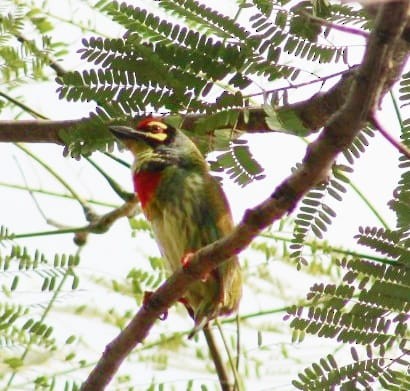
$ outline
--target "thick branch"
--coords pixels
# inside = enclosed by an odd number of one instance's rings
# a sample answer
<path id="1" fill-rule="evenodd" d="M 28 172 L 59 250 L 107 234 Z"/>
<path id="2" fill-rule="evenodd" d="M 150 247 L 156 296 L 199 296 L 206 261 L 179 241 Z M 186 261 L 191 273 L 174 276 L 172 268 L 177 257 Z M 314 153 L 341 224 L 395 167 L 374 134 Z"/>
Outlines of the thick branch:
<path id="1" fill-rule="evenodd" d="M 332 115 L 340 109 L 346 101 L 351 84 L 355 77 L 357 67 L 355 67 L 345 73 L 339 81 L 328 91 L 319 93 L 308 99 L 297 103 L 280 107 L 277 111 L 287 111 L 292 110 L 299 117 L 306 128 L 315 131 L 324 126 Z M 89 118 L 78 119 L 59 121 L 32 120 L 18 121 L 0 121 L 0 142 L 50 143 L 63 144 L 59 136 L 60 130 L 88 122 Z M 399 78 L 407 59 L 410 48 L 410 24 L 408 20 L 399 38 L 390 46 L 395 53 L 386 69 L 387 76 L 383 83 L 379 83 L 381 87 L 381 98 L 388 91 Z M 265 120 L 265 111 L 260 108 L 248 108 L 249 117 L 247 121 L 240 114 L 236 129 L 246 132 L 271 132 Z M 193 130 L 196 123 L 203 115 L 192 114 L 185 117 L 182 127 L 187 130 Z M 367 6 L 367 10 L 374 16 L 378 7 Z M 379 34 L 383 35 L 385 31 L 381 28 Z M 62 67 L 57 70 L 63 72 Z M 393 6 L 396 1 L 392 1 Z M 138 117 L 134 120 L 138 122 Z"/>
<path id="2" fill-rule="evenodd" d="M 101 390 L 108 384 L 123 361 L 136 345 L 144 340 L 152 326 L 164 311 L 181 297 L 193 282 L 203 278 L 223 261 L 245 249 L 254 238 L 265 228 L 291 211 L 306 192 L 325 177 L 338 154 L 349 145 L 360 130 L 364 122 L 379 100 L 391 65 L 394 45 L 405 25 L 410 6 L 407 0 L 382 6 L 377 18 L 374 31 L 371 33 L 363 62 L 358 71 L 357 77 L 351 86 L 346 103 L 330 121 L 318 138 L 308 148 L 302 164 L 292 175 L 283 181 L 269 198 L 255 208 L 247 211 L 241 222 L 230 235 L 197 251 L 188 267 L 179 269 L 153 293 L 146 306 L 141 308 L 126 328 L 107 347 L 100 360 L 82 387 L 82 391 Z"/>
<path id="3" fill-rule="evenodd" d="M 292 110 L 301 120 L 306 128 L 314 131 L 324 126 L 330 116 L 334 113 L 342 106 L 346 99 L 347 93 L 354 75 L 354 69 L 346 73 L 337 84 L 328 91 L 320 93 L 305 101 L 290 105 L 285 105 L 279 108 L 278 111 L 285 111 Z M 0 142 L 49 143 L 64 144 L 58 135 L 61 130 L 80 125 L 90 120 L 89 118 L 76 119 L 60 121 L 44 120 L 21 120 L 0 121 Z M 235 129 L 250 133 L 272 132 L 266 122 L 266 114 L 262 108 L 247 108 L 248 116 L 246 122 L 244 116 L 240 113 Z M 182 128 L 188 131 L 193 130 L 197 121 L 203 118 L 203 114 L 191 114 L 184 117 Z M 139 122 L 140 118 L 135 118 L 135 123 Z M 208 131 L 213 132 L 214 128 Z"/>
<path id="4" fill-rule="evenodd" d="M 63 143 L 59 136 L 59 131 L 79 124 L 89 120 L 90 119 L 84 118 L 85 119 L 63 120 L 59 121 L 47 120 L 6 120 L 0 121 L 0 142 L 12 142 L 35 143 L 50 143 L 63 144 Z"/>

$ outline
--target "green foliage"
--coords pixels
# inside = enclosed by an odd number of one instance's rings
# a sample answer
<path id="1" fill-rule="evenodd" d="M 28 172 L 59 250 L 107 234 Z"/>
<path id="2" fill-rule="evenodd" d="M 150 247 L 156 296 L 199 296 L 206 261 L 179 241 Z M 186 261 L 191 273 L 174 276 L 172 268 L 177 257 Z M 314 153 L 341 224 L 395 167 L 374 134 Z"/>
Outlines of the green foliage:
<path id="1" fill-rule="evenodd" d="M 331 8 L 331 12 L 328 16 L 329 20 L 335 23 L 344 25 L 345 24 L 349 24 L 353 25 L 358 26 L 364 29 L 370 29 L 372 25 L 372 21 L 364 9 L 356 8 L 349 5 L 341 4 L 332 4 Z"/>
<path id="2" fill-rule="evenodd" d="M 236 140 L 232 140 L 229 151 L 218 155 L 215 161 L 210 162 L 211 169 L 216 172 L 225 170 L 230 179 L 242 186 L 245 186 L 254 180 L 264 178 L 263 169 L 255 159 L 253 158 L 246 141 L 238 139 Z"/>
<path id="3" fill-rule="evenodd" d="M 64 154 L 76 158 L 83 156 L 89 156 L 97 148 L 102 151 L 111 150 L 113 149 L 114 142 L 106 124 L 102 120 L 100 116 L 92 116 L 91 119 L 81 124 L 74 127 L 62 130 L 58 134 L 66 146 Z"/>
<path id="4" fill-rule="evenodd" d="M 66 45 L 61 42 L 54 41 L 50 39 L 49 34 L 53 31 L 54 27 L 49 18 L 45 18 L 40 9 L 20 2 L 5 0 L 0 6 L 0 54 L 1 64 L 0 73 L 2 81 L 10 88 L 17 86 L 31 78 L 39 80 L 45 80 L 49 78 L 50 72 L 48 68 L 50 56 L 54 55 L 59 56 L 66 54 Z M 29 38 L 24 35 L 27 30 L 34 32 L 35 38 Z"/>
<path id="5" fill-rule="evenodd" d="M 84 39 L 81 57 L 92 65 L 91 69 L 69 72 L 58 79 L 60 97 L 75 101 L 95 101 L 98 106 L 95 112 L 103 119 L 140 115 L 145 112 L 164 110 L 174 113 L 205 112 L 211 125 L 214 114 L 243 110 L 246 103 L 246 90 L 256 83 L 265 85 L 281 78 L 295 80 L 302 69 L 289 65 L 288 56 L 324 63 L 340 61 L 344 49 L 317 43 L 317 34 L 307 33 L 307 21 L 297 22 L 302 16 L 301 10 L 295 9 L 290 12 L 284 7 L 273 14 L 271 1 L 242 4 L 242 11 L 254 7 L 253 14 L 247 18 L 251 28 L 244 28 L 236 19 L 224 15 L 195 1 L 189 0 L 155 2 L 161 9 L 173 18 L 165 18 L 145 9 L 117 2 L 99 2 L 100 9 L 127 30 L 122 38 L 96 38 Z M 292 34 L 288 31 L 289 24 Z"/>
<path id="6" fill-rule="evenodd" d="M 320 186 L 310 190 L 302 200 L 295 221 L 292 243 L 290 247 L 293 251 L 291 255 L 296 262 L 299 269 L 303 263 L 306 266 L 307 262 L 303 255 L 303 247 L 309 233 L 313 233 L 317 237 L 321 239 L 324 235 L 332 221 L 332 219 L 336 217 L 336 213 L 326 200 L 326 196 L 338 201 L 342 201 L 342 194 L 346 192 L 346 188 L 345 184 L 349 184 L 349 179 L 344 175 L 352 172 L 352 167 L 341 165 L 334 165 L 332 171 L 332 177 Z"/>
<path id="7" fill-rule="evenodd" d="M 406 236 L 403 236 L 403 232 L 399 230 L 395 231 L 387 230 L 382 228 L 370 227 L 364 227 L 366 228 L 359 227 L 359 233 L 355 236 L 359 244 L 367 246 L 384 255 L 392 259 L 396 260 L 399 264 L 403 263 L 404 264 L 409 263 L 410 257 L 410 249 L 408 245 L 408 241 Z"/>
<path id="8" fill-rule="evenodd" d="M 303 137 L 310 135 L 310 130 L 306 128 L 303 124 L 301 120 L 292 109 L 285 109 L 277 111 L 270 105 L 265 104 L 264 108 L 266 115 L 266 122 L 271 130 L 279 131 Z"/>
<path id="9" fill-rule="evenodd" d="M 349 164 L 353 164 L 355 158 L 360 158 L 361 154 L 365 152 L 366 148 L 369 144 L 368 137 L 373 137 L 374 135 L 373 130 L 367 127 L 362 130 L 355 138 L 352 143 L 347 149 L 342 152 L 344 156 L 349 163 Z"/>
<path id="10" fill-rule="evenodd" d="M 157 258 L 151 258 L 150 262 L 154 270 L 156 269 L 156 273 L 154 273 L 144 270 L 133 268 L 135 269 L 130 270 L 127 276 L 127 279 L 131 285 L 132 293 L 135 298 L 140 306 L 143 302 L 145 292 L 154 291 L 160 284 L 165 278 L 165 276 L 161 260 L 159 263 Z"/>
<path id="11" fill-rule="evenodd" d="M 410 361 L 408 346 L 408 315 L 410 308 L 410 270 L 408 266 L 399 264 L 385 265 L 359 259 L 342 259 L 339 264 L 345 271 L 342 284 L 314 284 L 307 296 L 311 305 L 307 308 L 294 306 L 290 309 L 286 318 L 292 317 L 290 325 L 294 330 L 293 339 L 302 340 L 305 334 L 313 334 L 321 337 L 335 339 L 340 342 L 351 346 L 353 363 L 339 367 L 333 356 L 328 356 L 306 368 L 293 383 L 296 388 L 307 390 L 325 389 L 332 386 L 349 387 L 355 389 L 360 385 L 369 389 L 377 382 L 382 386 L 396 387 L 396 389 L 405 389 L 410 380 L 410 376 L 406 370 Z M 360 359 L 361 354 L 356 351 L 356 345 L 363 345 L 367 357 Z"/>
<path id="12" fill-rule="evenodd" d="M 48 310 L 38 311 L 39 303 L 19 304 L 17 298 L 19 293 L 27 289 L 32 289 L 41 295 L 59 292 L 64 282 L 71 277 L 73 290 L 78 283 L 78 279 L 73 270 L 78 264 L 79 260 L 78 256 L 66 255 L 55 255 L 53 262 L 48 261 L 46 256 L 38 251 L 31 255 L 27 249 L 16 245 L 9 246 L 3 245 L 0 252 L 0 267 L 2 271 L 1 284 L 4 298 L 0 301 L 0 345 L 2 349 L 1 362 L 8 367 L 10 376 L 17 371 L 23 370 L 29 366 L 38 364 L 41 360 L 41 355 L 46 354 L 52 356 L 60 349 L 59 344 L 54 334 L 54 327 L 45 320 Z M 30 365 L 24 361 L 28 350 L 36 351 L 39 356 L 39 361 L 33 360 Z"/>
<path id="13" fill-rule="evenodd" d="M 406 194 L 410 183 L 407 169 L 403 174 L 390 205 L 397 215 L 397 230 L 391 230 L 383 228 L 369 227 L 360 228 L 356 238 L 359 244 L 366 246 L 382 254 L 384 258 L 382 264 L 360 259 L 343 259 L 338 263 L 345 272 L 342 282 L 338 284 L 315 284 L 307 295 L 310 305 L 308 309 L 295 306 L 289 311 L 294 340 L 302 340 L 307 333 L 326 338 L 331 338 L 351 347 L 353 363 L 339 367 L 336 359 L 331 355 L 316 362 L 299 374 L 292 384 L 297 389 L 310 390 L 325 389 L 339 385 L 342 389 L 373 388 L 375 384 L 386 389 L 406 389 L 410 383 L 408 368 L 410 361 L 410 353 L 408 347 L 408 320 L 410 308 L 409 227 L 409 212 Z M 318 197 L 309 195 L 302 201 L 301 212 L 297 215 L 292 248 L 296 251 L 292 254 L 299 263 L 305 261 L 301 251 L 308 229 L 320 237 L 325 230 L 329 215 L 323 220 L 323 193 L 318 193 Z M 368 142 L 362 132 L 344 155 L 351 164 L 363 151 Z M 342 170 L 335 169 L 334 174 L 336 179 L 349 183 Z M 340 199 L 339 193 L 345 188 L 338 184 L 333 197 Z M 366 354 L 358 353 L 354 345 L 363 345 Z M 400 168 L 405 169 L 409 167 L 404 158 Z M 404 140 L 407 133 L 404 126 Z M 403 84 L 408 76 L 404 75 Z M 400 92 L 405 92 L 405 86 Z"/>
<path id="14" fill-rule="evenodd" d="M 399 156 L 399 167 L 402 173 L 397 187 L 394 191 L 395 196 L 393 200 L 391 200 L 389 204 L 390 206 L 396 214 L 397 220 L 397 228 L 404 233 L 409 232 L 410 222 L 410 163 L 408 159 L 403 156 Z M 410 72 L 403 75 L 400 84 L 400 99 L 403 107 L 407 107 L 410 103 Z M 410 148 L 410 117 L 402 119 L 401 140 L 403 144 Z M 408 238 L 405 244 L 409 246 Z"/>
<path id="15" fill-rule="evenodd" d="M 45 256 L 37 250 L 33 255 L 29 255 L 27 248 L 13 245 L 7 255 L 0 252 L 0 269 L 4 272 L 3 279 L 7 279 L 7 276 L 10 276 L 11 281 L 9 286 L 3 284 L 3 290 L 16 291 L 19 280 L 19 275 L 18 271 L 24 272 L 25 276 L 32 275 L 38 277 L 41 281 L 41 290 L 53 291 L 56 287 L 57 281 L 61 279 L 67 269 L 71 269 L 79 263 L 78 257 L 70 255 L 61 255 L 56 254 L 51 267 Z M 73 280 L 75 286 L 77 278 L 74 273 L 71 273 Z"/>
<path id="16" fill-rule="evenodd" d="M 354 389 L 360 385 L 366 388 L 372 388 L 375 382 L 386 389 L 406 389 L 410 383 L 410 376 L 407 370 L 410 362 L 410 352 L 408 348 L 408 322 L 410 307 L 410 276 L 409 225 L 407 204 L 402 194 L 407 192 L 410 183 L 407 169 L 403 174 L 390 205 L 397 215 L 397 230 L 391 230 L 383 228 L 369 227 L 360 228 L 356 238 L 359 244 L 369 247 L 384 256 L 383 264 L 359 259 L 342 259 L 339 263 L 345 273 L 341 284 L 314 284 L 306 298 L 312 303 L 308 310 L 295 306 L 289 312 L 292 318 L 291 326 L 294 330 L 294 340 L 302 339 L 306 333 L 312 334 L 327 338 L 333 338 L 345 344 L 350 344 L 354 363 L 339 368 L 332 357 L 333 366 L 323 359 L 304 370 L 292 384 L 299 389 L 314 390 L 336 385 Z M 362 359 L 353 344 L 365 346 L 367 357 Z M 408 168 L 408 164 L 400 163 L 401 168 Z M 404 127 L 404 139 L 408 136 Z M 406 84 L 406 74 L 402 83 Z"/>

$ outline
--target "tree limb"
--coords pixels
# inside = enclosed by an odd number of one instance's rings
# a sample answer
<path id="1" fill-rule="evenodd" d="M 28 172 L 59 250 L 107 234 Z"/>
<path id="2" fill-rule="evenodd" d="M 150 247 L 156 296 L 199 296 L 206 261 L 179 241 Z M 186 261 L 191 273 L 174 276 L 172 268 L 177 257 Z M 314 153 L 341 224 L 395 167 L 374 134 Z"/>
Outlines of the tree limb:
<path id="1" fill-rule="evenodd" d="M 63 142 L 59 136 L 59 132 L 64 129 L 67 129 L 90 120 L 87 117 L 82 119 L 64 120 L 4 120 L 0 121 L 0 142 L 11 142 L 34 143 L 53 143 L 63 145 Z"/>
<path id="2" fill-rule="evenodd" d="M 146 305 L 141 308 L 128 325 L 106 348 L 98 363 L 82 386 L 83 391 L 103 390 L 110 381 L 123 361 L 136 345 L 144 340 L 153 325 L 160 315 L 183 295 L 192 283 L 204 277 L 225 260 L 245 249 L 249 244 L 263 229 L 293 210 L 305 193 L 326 176 L 335 159 L 344 148 L 348 147 L 363 125 L 369 115 L 381 99 L 387 79 L 391 78 L 391 70 L 396 43 L 406 24 L 410 5 L 408 0 L 381 5 L 377 16 L 374 29 L 370 35 L 363 61 L 351 83 L 346 102 L 330 120 L 318 137 L 308 147 L 302 163 L 298 169 L 278 186 L 269 198 L 256 207 L 246 211 L 242 220 L 230 235 L 197 251 L 193 256 L 192 262 L 188 266 L 177 271 L 152 294 Z"/>

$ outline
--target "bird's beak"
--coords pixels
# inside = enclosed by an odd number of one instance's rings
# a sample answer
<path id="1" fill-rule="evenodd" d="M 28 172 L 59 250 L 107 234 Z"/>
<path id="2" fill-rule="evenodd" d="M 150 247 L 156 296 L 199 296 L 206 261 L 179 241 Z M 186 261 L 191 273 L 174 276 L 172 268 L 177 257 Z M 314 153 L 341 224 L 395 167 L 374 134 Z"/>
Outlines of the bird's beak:
<path id="1" fill-rule="evenodd" d="M 121 140 L 134 139 L 138 139 L 142 138 L 142 132 L 137 131 L 132 128 L 127 126 L 122 126 L 117 125 L 113 126 L 109 126 L 109 129 L 113 135 L 117 138 Z"/>
<path id="2" fill-rule="evenodd" d="M 130 127 L 126 126 L 112 125 L 114 126 L 109 126 L 109 129 L 114 136 L 120 140 L 126 141 L 127 140 L 143 140 L 148 141 L 152 140 L 162 142 L 167 138 L 167 133 L 155 133 L 142 131 L 134 129 Z"/>

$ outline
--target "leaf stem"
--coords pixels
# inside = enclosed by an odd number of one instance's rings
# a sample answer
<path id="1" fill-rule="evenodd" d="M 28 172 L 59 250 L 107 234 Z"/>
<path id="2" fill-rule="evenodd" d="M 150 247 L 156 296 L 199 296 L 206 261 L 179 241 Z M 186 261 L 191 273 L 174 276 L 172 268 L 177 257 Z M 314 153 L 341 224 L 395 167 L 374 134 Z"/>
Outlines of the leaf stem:
<path id="1" fill-rule="evenodd" d="M 21 143 L 16 143 L 15 145 L 43 167 L 62 185 L 71 193 L 72 197 L 80 203 L 83 208 L 86 207 L 86 203 L 78 193 L 69 185 L 67 181 L 64 180 L 62 176 L 61 176 L 49 165 L 37 156 Z"/>
<path id="2" fill-rule="evenodd" d="M 122 159 L 112 154 L 107 152 L 103 152 L 103 154 L 111 159 L 124 166 L 124 167 L 131 168 L 131 165 L 129 163 Z"/>
<path id="3" fill-rule="evenodd" d="M 18 234 L 14 234 L 9 238 L 12 239 L 17 239 L 28 238 L 45 236 L 52 235 L 56 235 L 74 233 L 80 232 L 87 231 L 88 227 L 78 227 L 76 228 L 71 228 L 63 229 L 48 231 L 44 231 L 28 233 Z"/>
<path id="4" fill-rule="evenodd" d="M 27 105 L 21 102 L 7 94 L 3 92 L 0 92 L 0 96 L 4 98 L 15 105 L 31 115 L 36 118 L 41 118 L 39 119 L 47 120 L 48 118 L 47 117 L 31 108 Z"/>
<path id="5" fill-rule="evenodd" d="M 32 188 L 17 184 L 13 184 L 0 181 L 0 186 L 8 188 L 27 191 L 27 190 L 34 193 L 61 198 L 69 199 L 71 200 L 75 198 L 71 195 L 52 191 L 39 188 Z M 88 204 L 93 204 L 106 207 L 114 208 L 118 207 L 118 204 L 90 199 L 86 199 L 85 202 Z"/>
<path id="6" fill-rule="evenodd" d="M 233 373 L 235 381 L 234 390 L 237 391 L 243 391 L 243 383 L 241 378 L 237 370 L 236 365 L 236 364 L 233 358 L 229 347 L 222 329 L 221 324 L 217 318 L 216 317 L 215 322 L 216 324 L 223 342 L 225 349 L 226 352 L 228 356 L 229 363 Z"/>
<path id="7" fill-rule="evenodd" d="M 112 189 L 122 200 L 127 201 L 134 198 L 135 197 L 133 193 L 130 193 L 121 188 L 121 186 L 110 176 L 98 165 L 90 158 L 89 157 L 85 157 L 86 160 L 101 174 L 110 186 Z"/>
<path id="8" fill-rule="evenodd" d="M 360 189 L 352 181 L 348 181 L 351 187 L 356 193 L 359 197 L 374 214 L 375 216 L 383 226 L 385 229 L 389 229 L 389 227 L 387 223 L 381 215 L 376 209 L 373 205 Z"/>
<path id="9" fill-rule="evenodd" d="M 211 358 L 212 358 L 222 391 L 230 391 L 231 389 L 229 378 L 226 368 L 220 354 L 220 352 L 216 343 L 214 335 L 208 324 L 204 326 L 203 331 L 209 350 Z"/>
<path id="10" fill-rule="evenodd" d="M 363 253 L 330 246 L 316 241 L 309 242 L 305 242 L 304 245 L 318 249 L 327 250 L 328 252 L 332 252 L 366 259 L 378 262 L 385 264 L 396 265 L 396 262 L 385 258 Z M 265 238 L 291 243 L 293 239 L 288 237 L 278 235 L 267 232 L 264 232 L 259 235 Z"/>

